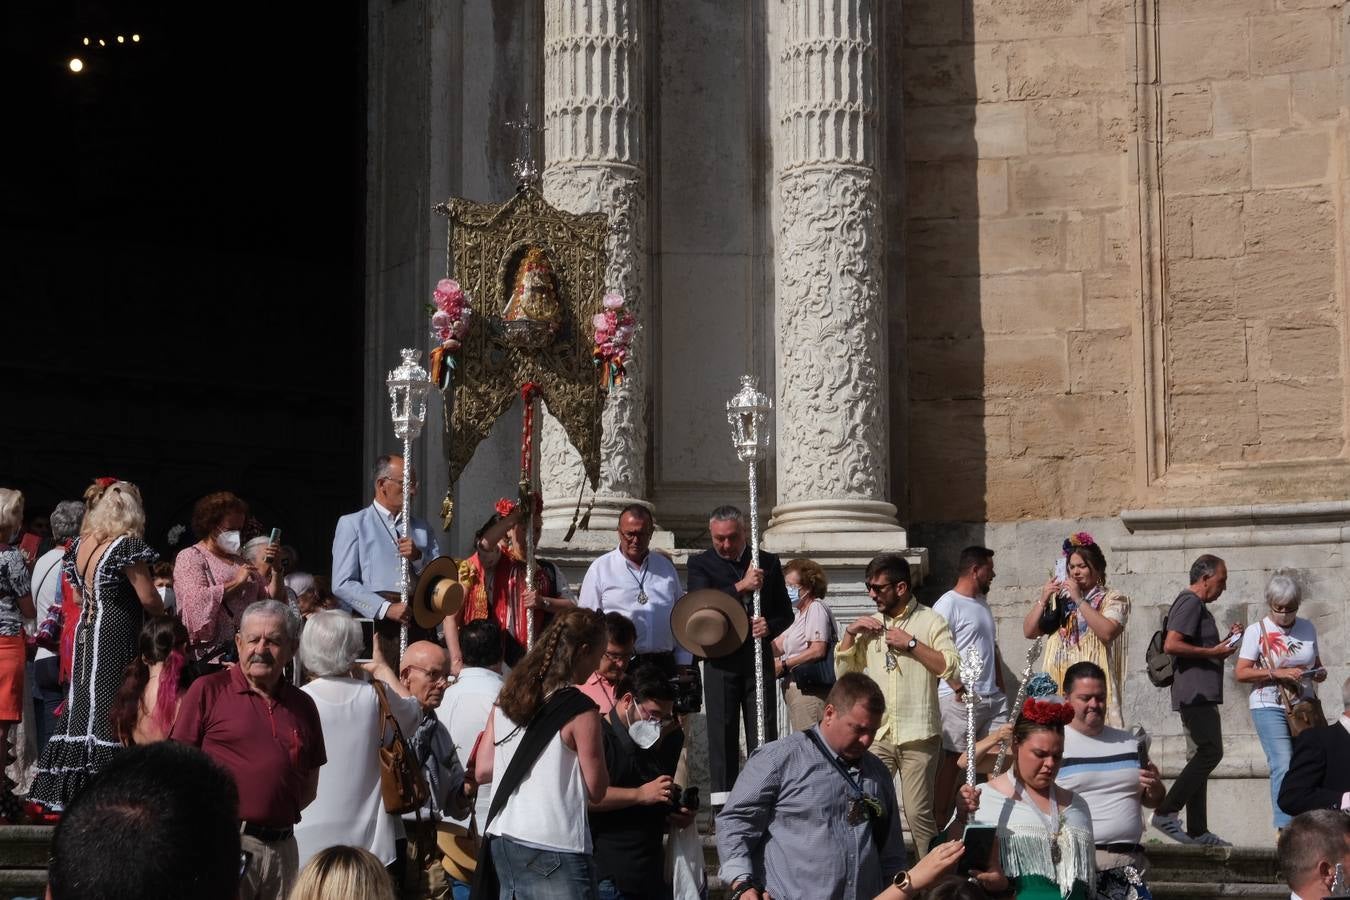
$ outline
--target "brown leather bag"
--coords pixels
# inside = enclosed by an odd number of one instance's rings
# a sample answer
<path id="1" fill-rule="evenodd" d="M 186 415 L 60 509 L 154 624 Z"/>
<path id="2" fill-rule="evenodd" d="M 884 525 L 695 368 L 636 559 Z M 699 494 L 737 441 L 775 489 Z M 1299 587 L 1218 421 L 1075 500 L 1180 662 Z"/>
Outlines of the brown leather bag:
<path id="1" fill-rule="evenodd" d="M 379 701 L 381 716 L 379 756 L 382 800 L 387 813 L 402 814 L 420 810 L 429 798 L 429 790 L 422 770 L 389 706 L 385 685 L 376 680 L 373 684 Z"/>
<path id="2" fill-rule="evenodd" d="M 1276 682 L 1275 685 L 1285 710 L 1286 718 L 1291 738 L 1295 738 L 1308 729 L 1328 725 L 1319 697 L 1314 696 L 1301 699 L 1297 699 L 1299 695 L 1290 691 L 1282 682 Z M 1262 637 L 1261 644 L 1261 654 L 1268 670 L 1272 671 L 1277 667 L 1265 650 L 1267 633 L 1262 618 L 1258 623 Z"/>

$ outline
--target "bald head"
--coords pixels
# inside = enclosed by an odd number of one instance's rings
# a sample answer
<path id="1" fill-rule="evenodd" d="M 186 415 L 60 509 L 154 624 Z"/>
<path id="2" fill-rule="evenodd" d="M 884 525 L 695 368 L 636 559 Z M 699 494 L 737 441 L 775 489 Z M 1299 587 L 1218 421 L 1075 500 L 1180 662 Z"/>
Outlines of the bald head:
<path id="1" fill-rule="evenodd" d="M 448 680 L 449 665 L 446 651 L 440 645 L 427 641 L 418 641 L 409 645 L 400 662 L 400 680 L 410 693 L 418 699 L 424 710 L 429 713 L 440 705 Z"/>

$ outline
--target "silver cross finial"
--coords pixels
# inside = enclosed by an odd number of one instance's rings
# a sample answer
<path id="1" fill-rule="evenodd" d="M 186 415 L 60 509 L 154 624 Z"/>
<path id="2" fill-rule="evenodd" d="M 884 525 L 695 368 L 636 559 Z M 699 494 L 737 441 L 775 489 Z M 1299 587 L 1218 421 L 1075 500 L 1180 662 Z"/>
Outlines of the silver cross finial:
<path id="1" fill-rule="evenodd" d="M 516 157 L 511 164 L 514 177 L 520 185 L 532 184 L 538 179 L 540 172 L 534 153 L 534 132 L 543 132 L 543 128 L 535 124 L 531 116 L 530 107 L 526 104 L 520 119 L 506 122 L 507 127 L 517 131 L 518 148 Z"/>

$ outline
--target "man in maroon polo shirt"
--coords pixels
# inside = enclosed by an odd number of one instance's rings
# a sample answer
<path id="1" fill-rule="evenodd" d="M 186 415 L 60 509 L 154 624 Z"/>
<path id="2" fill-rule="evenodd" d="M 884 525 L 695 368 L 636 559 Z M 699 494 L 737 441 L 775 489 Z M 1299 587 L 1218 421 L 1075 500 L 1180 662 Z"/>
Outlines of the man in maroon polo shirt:
<path id="1" fill-rule="evenodd" d="M 240 900 L 286 900 L 296 876 L 298 853 L 292 830 L 302 811 L 316 796 L 320 766 L 327 762 L 320 720 L 312 698 L 285 681 L 282 672 L 296 650 L 300 619 L 288 605 L 267 599 L 250 605 L 242 615 L 236 641 L 239 665 L 196 680 L 185 695 L 171 735 L 172 739 L 199 747 L 232 774 L 238 788 L 242 849 L 252 857 L 240 883 Z"/>

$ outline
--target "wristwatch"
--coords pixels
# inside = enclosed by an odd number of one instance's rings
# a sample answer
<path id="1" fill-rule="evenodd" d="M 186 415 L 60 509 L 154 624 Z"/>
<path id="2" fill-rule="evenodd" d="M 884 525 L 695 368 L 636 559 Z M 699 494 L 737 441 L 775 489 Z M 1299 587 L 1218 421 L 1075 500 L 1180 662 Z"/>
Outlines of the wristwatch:
<path id="1" fill-rule="evenodd" d="M 910 640 L 906 644 L 904 649 L 908 652 L 912 652 L 914 650 L 918 643 L 917 637 L 911 636 Z"/>
<path id="2" fill-rule="evenodd" d="M 896 887 L 903 892 L 909 893 L 911 889 L 911 879 L 908 870 L 901 870 L 893 877 L 892 886 Z"/>

